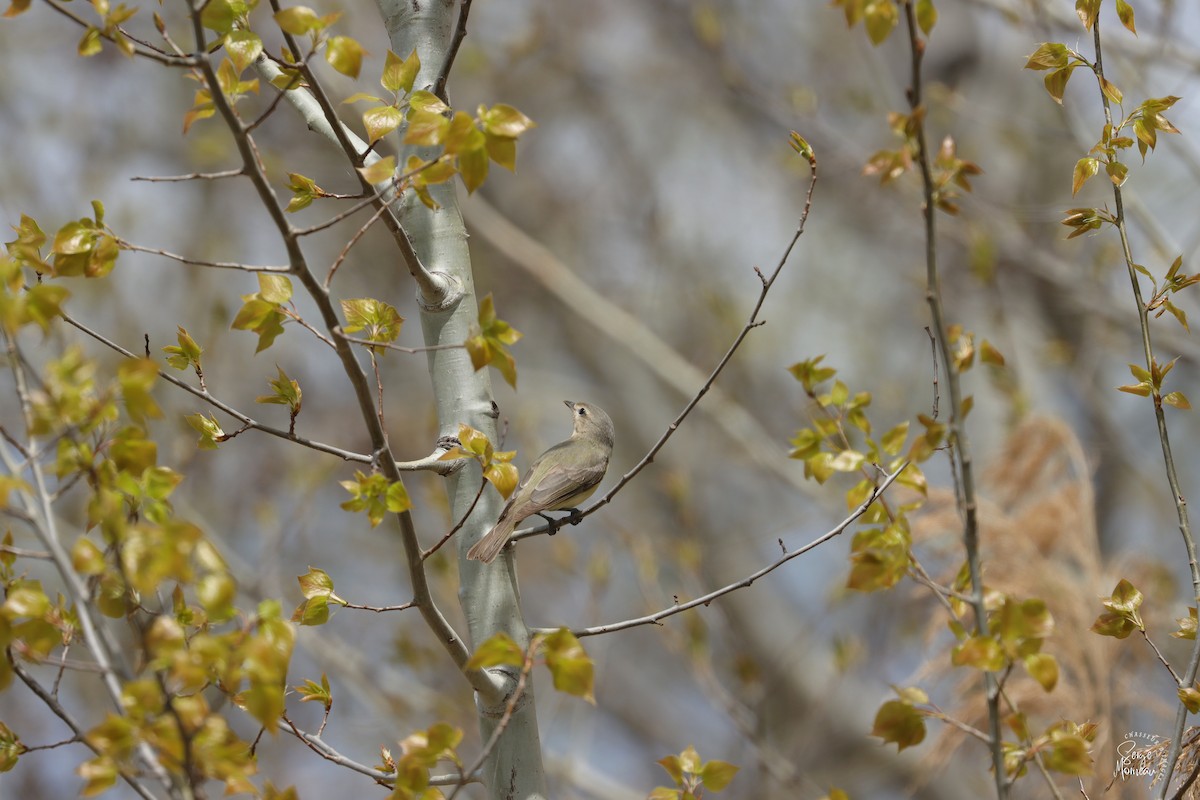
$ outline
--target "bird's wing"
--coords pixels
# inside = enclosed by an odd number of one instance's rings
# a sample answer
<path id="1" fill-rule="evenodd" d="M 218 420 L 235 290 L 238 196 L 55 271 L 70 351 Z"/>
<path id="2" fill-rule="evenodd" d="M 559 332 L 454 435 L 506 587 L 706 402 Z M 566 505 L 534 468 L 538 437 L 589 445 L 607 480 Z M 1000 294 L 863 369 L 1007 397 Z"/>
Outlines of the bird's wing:
<path id="1" fill-rule="evenodd" d="M 538 468 L 546 457 L 560 448 L 574 443 L 565 442 L 548 450 L 530 469 L 529 475 L 533 482 L 529 497 L 533 504 L 541 510 L 558 510 L 561 504 L 581 493 L 596 486 L 604 477 L 607 466 L 607 459 L 598 458 L 583 464 L 567 468 L 560 467 L 549 469 L 545 475 L 538 475 Z"/>

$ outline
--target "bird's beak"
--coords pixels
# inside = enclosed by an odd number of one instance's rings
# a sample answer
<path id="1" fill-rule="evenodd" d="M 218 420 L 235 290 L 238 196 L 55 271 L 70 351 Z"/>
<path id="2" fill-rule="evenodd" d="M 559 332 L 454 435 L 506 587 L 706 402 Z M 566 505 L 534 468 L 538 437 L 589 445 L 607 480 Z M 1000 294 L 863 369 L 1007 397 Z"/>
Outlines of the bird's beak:
<path id="1" fill-rule="evenodd" d="M 573 410 L 576 404 L 574 401 L 564 400 L 564 404 L 569 408 Z"/>

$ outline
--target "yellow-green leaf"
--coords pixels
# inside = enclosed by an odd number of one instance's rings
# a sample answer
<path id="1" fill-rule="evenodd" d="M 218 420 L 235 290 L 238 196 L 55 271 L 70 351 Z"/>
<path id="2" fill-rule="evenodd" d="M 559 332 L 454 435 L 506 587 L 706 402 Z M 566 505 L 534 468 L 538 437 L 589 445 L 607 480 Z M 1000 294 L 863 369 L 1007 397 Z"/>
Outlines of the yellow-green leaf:
<path id="1" fill-rule="evenodd" d="M 318 30 L 323 27 L 321 18 L 310 8 L 303 6 L 298 6 L 283 9 L 274 15 L 276 21 L 284 32 L 294 35 L 302 35 L 314 30 Z"/>
<path id="2" fill-rule="evenodd" d="M 336 36 L 329 39 L 326 49 L 326 60 L 335 70 L 352 78 L 357 78 L 361 69 L 363 59 L 365 52 L 360 43 L 348 36 Z"/>
<path id="3" fill-rule="evenodd" d="M 389 50 L 386 57 L 385 66 L 381 76 L 381 85 L 386 89 L 393 92 L 400 92 L 406 94 L 410 92 L 420 68 L 420 61 L 415 48 L 406 59 L 401 60 L 395 53 Z"/>
<path id="4" fill-rule="evenodd" d="M 1134 10 L 1127 0 L 1117 0 L 1116 6 L 1119 19 L 1126 28 L 1136 36 L 1137 35 Z"/>
<path id="5" fill-rule="evenodd" d="M 358 170 L 365 180 L 372 185 L 376 185 L 390 180 L 395 175 L 395 157 L 390 155 L 377 160 L 370 165 L 359 168 Z"/>
<path id="6" fill-rule="evenodd" d="M 483 669 L 502 665 L 520 668 L 524 664 L 525 654 L 512 638 L 503 632 L 499 632 L 488 639 L 480 645 L 472 655 L 467 664 L 467 669 Z"/>

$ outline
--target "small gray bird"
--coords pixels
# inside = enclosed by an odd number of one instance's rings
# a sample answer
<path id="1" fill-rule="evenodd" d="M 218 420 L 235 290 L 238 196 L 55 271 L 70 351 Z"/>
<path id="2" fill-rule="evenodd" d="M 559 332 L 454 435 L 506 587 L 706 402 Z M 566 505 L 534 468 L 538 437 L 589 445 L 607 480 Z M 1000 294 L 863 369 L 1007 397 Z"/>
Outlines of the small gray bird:
<path id="1" fill-rule="evenodd" d="M 468 559 L 492 563 L 510 539 L 519 523 L 529 516 L 552 510 L 576 510 L 576 506 L 593 494 L 605 475 L 614 443 L 614 429 L 612 421 L 602 409 L 590 403 L 563 401 L 573 414 L 573 432 L 569 439 L 551 447 L 535 460 L 504 507 L 493 529 L 472 546 L 467 554 Z"/>

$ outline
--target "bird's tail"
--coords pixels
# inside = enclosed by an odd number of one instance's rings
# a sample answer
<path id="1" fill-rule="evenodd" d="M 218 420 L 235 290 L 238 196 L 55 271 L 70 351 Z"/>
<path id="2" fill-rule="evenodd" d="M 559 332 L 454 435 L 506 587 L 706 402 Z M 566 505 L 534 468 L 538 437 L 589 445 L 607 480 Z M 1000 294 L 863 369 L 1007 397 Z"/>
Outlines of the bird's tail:
<path id="1" fill-rule="evenodd" d="M 467 553 L 467 558 L 489 564 L 495 560 L 513 534 L 516 524 L 514 516 L 510 514 L 505 514 L 490 531 L 472 546 Z"/>

